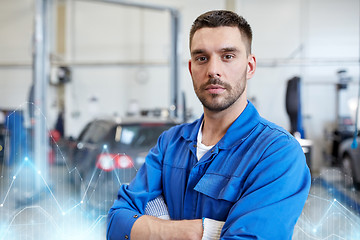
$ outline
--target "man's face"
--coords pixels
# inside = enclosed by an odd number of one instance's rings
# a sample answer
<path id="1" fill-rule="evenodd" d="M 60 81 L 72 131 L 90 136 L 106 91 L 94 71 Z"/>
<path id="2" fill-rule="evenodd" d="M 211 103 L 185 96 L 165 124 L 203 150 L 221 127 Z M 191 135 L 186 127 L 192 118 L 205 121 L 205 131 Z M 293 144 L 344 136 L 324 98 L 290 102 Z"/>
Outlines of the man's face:
<path id="1" fill-rule="evenodd" d="M 247 56 L 246 50 L 246 46 L 237 27 L 217 27 L 215 28 L 202 28 L 196 31 L 193 37 L 191 45 L 191 58 L 189 62 L 189 68 L 192 79 L 195 92 L 205 108 L 211 111 L 218 112 L 235 105 L 246 103 L 246 80 L 251 78 L 255 70 L 256 63 L 254 55 Z"/>

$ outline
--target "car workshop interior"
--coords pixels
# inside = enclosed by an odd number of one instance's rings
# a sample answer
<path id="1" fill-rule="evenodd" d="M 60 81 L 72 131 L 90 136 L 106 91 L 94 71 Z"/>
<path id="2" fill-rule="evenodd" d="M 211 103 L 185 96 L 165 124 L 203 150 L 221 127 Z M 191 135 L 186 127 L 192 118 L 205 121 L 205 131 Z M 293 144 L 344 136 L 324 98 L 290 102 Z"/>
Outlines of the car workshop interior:
<path id="1" fill-rule="evenodd" d="M 146 154 L 156 143 L 161 133 L 175 125 L 193 121 L 203 115 L 203 108 L 194 91 L 188 68 L 189 52 L 189 30 L 195 18 L 206 11 L 226 8 L 245 17 L 252 27 L 253 35 L 252 51 L 257 59 L 257 69 L 254 77 L 247 82 L 247 95 L 262 117 L 282 127 L 296 137 L 303 149 L 312 179 L 310 193 L 295 227 L 292 239 L 299 240 L 360 239 L 360 140 L 359 136 L 360 56 L 360 2 L 356 0 L 256 0 L 20 0 L 0 0 L 0 230 L 0 240 L 56 240 L 83 239 L 89 240 L 106 239 L 107 214 L 117 196 L 117 192 L 122 184 L 129 184 L 145 161 Z"/>

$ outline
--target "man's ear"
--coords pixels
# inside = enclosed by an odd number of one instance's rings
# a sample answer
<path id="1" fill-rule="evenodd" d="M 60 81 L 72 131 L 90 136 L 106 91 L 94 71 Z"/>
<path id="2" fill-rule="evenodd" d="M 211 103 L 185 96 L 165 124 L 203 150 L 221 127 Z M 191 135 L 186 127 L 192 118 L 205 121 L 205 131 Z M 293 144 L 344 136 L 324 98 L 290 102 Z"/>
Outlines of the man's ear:
<path id="1" fill-rule="evenodd" d="M 191 76 L 192 76 L 191 63 L 191 58 L 188 62 L 188 68 Z"/>
<path id="2" fill-rule="evenodd" d="M 248 61 L 247 70 L 246 79 L 248 79 L 252 78 L 255 72 L 256 68 L 256 59 L 254 55 L 252 54 L 251 53 L 248 57 Z"/>

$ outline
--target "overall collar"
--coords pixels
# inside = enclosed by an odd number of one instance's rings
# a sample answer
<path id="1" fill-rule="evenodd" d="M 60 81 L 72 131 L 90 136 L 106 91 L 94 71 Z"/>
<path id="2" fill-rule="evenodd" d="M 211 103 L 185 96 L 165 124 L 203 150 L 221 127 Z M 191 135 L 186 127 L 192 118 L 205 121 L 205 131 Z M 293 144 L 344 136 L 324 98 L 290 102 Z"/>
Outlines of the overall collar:
<path id="1" fill-rule="evenodd" d="M 225 149 L 230 148 L 238 144 L 249 136 L 249 135 L 257 125 L 261 119 L 259 114 L 252 103 L 249 100 L 246 107 L 244 110 L 239 116 L 232 124 L 229 128 L 224 136 L 216 145 L 218 148 Z M 202 122 L 205 115 L 202 115 L 201 117 L 192 123 L 185 126 L 183 130 L 182 135 L 187 141 L 193 142 L 197 140 L 197 135 Z"/>

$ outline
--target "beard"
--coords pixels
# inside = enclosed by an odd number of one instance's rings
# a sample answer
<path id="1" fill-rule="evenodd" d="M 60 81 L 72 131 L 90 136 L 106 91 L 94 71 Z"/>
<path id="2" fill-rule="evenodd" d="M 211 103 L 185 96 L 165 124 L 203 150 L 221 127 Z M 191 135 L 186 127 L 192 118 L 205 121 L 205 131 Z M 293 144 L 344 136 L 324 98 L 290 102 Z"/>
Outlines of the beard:
<path id="1" fill-rule="evenodd" d="M 215 112 L 219 112 L 225 110 L 231 106 L 241 97 L 245 90 L 246 86 L 246 72 L 241 78 L 239 83 L 233 87 L 229 84 L 224 82 L 217 78 L 210 78 L 206 83 L 201 85 L 199 88 L 195 88 L 195 92 L 198 98 L 204 107 L 209 110 Z M 224 96 L 221 94 L 207 94 L 205 90 L 207 86 L 212 84 L 216 84 L 224 88 L 226 96 Z"/>

